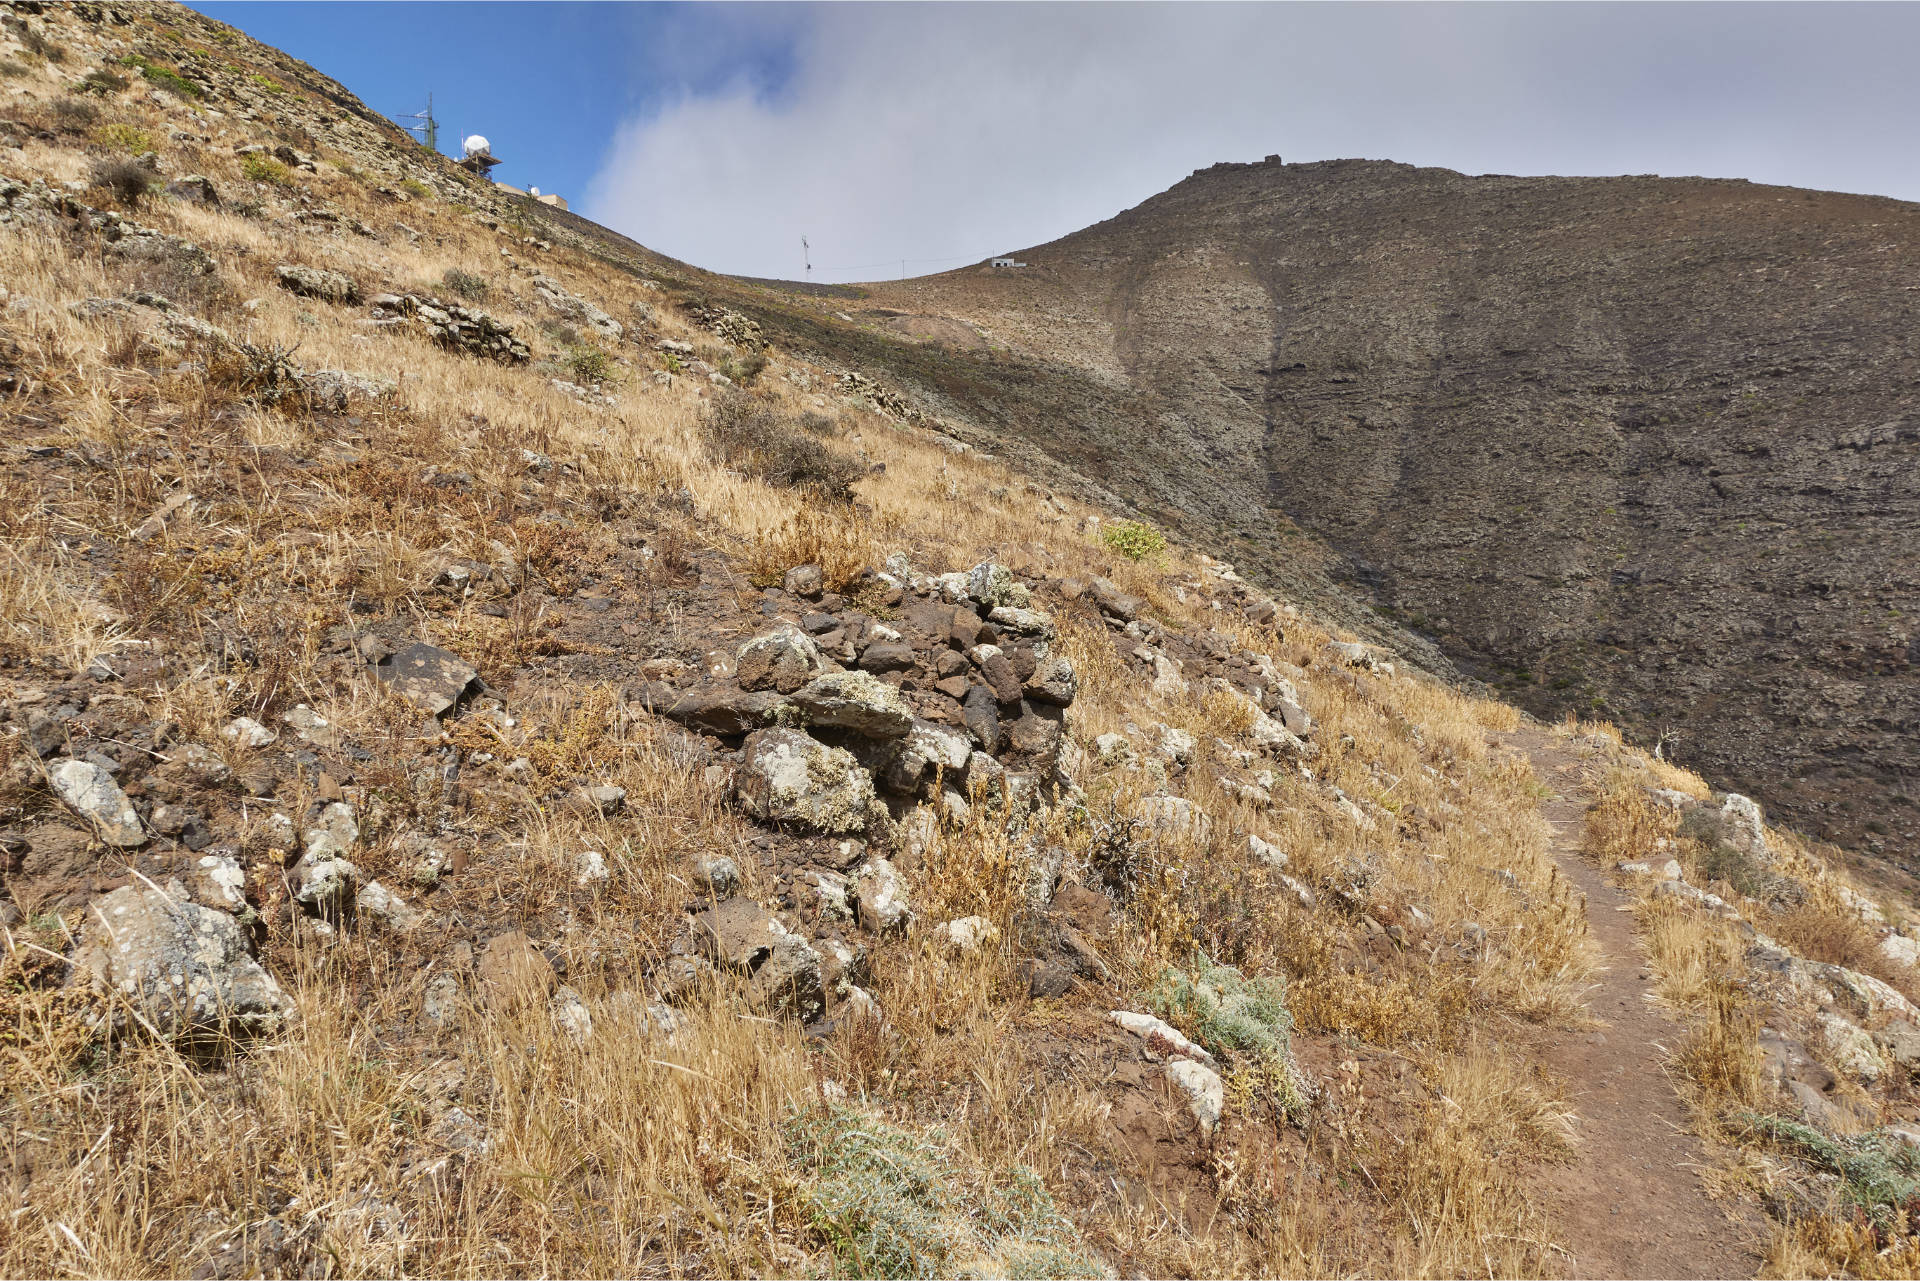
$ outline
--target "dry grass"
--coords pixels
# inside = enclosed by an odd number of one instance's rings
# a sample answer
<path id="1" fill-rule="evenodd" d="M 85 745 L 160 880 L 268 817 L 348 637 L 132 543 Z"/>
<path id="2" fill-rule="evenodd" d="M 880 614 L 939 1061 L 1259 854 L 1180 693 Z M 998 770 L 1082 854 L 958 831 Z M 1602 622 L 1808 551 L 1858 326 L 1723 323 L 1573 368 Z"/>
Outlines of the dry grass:
<path id="1" fill-rule="evenodd" d="M 1127 906 L 1102 950 L 1123 1000 L 1197 948 L 1250 974 L 1286 974 L 1301 1034 L 1394 1048 L 1442 1101 L 1409 1118 L 1393 1152 L 1319 1133 L 1297 1167 L 1273 1138 L 1210 1155 L 1219 1220 L 1196 1227 L 1175 1206 L 1108 1196 L 1106 1179 L 1136 1157 L 1111 1141 L 1111 1095 L 1040 1048 L 1074 1012 L 1028 1002 L 1021 967 L 1022 838 L 987 804 L 941 836 L 913 880 L 923 921 L 981 914 L 1002 930 L 998 945 L 958 956 L 919 932 L 875 942 L 867 965 L 888 1016 L 811 1045 L 721 989 L 669 1040 L 647 1028 L 639 993 L 680 923 L 691 856 L 741 852 L 748 828 L 650 717 L 630 715 L 612 684 L 584 679 L 515 696 L 512 728 L 463 718 L 451 744 L 529 769 L 476 773 L 457 846 L 472 861 L 457 911 L 540 930 L 595 1019 L 584 1043 L 556 1031 L 541 1002 L 476 1007 L 439 1033 L 416 1018 L 426 984 L 450 960 L 451 911 L 408 943 L 319 946 L 278 900 L 264 899 L 265 960 L 293 986 L 302 1017 L 286 1035 L 209 1072 L 156 1045 L 128 1043 L 94 1066 L 43 985 L 7 1011 L 9 1151 L 32 1193 L 0 1226 L 0 1267 L 11 1275 L 192 1273 L 213 1250 L 290 1229 L 284 1268 L 323 1258 L 336 1274 L 800 1274 L 828 1267 L 781 1126 L 831 1079 L 912 1131 L 944 1124 L 958 1169 L 1038 1169 L 1090 1241 L 1153 1274 L 1535 1273 L 1552 1268 L 1551 1236 L 1515 1167 L 1560 1150 L 1560 1103 L 1489 1031 L 1527 1037 L 1574 1020 L 1591 958 L 1581 915 L 1547 853 L 1536 779 L 1485 745 L 1518 725 L 1515 710 L 1416 679 L 1381 680 L 1313 666 L 1327 631 L 1306 619 L 1278 634 L 1206 609 L 1201 562 L 1180 547 L 1138 564 L 1078 531 L 1091 509 L 1049 510 L 1019 475 L 866 411 L 845 410 L 834 450 L 853 503 L 824 505 L 781 472 L 711 455 L 699 428 L 713 400 L 694 377 L 656 385 L 645 348 L 611 347 L 613 405 L 579 404 L 535 372 L 471 360 L 401 330 L 369 337 L 352 310 L 305 303 L 277 288 L 272 267 L 295 260 L 350 273 L 364 290 L 426 288 L 464 271 L 548 363 L 564 357 L 522 272 L 498 265 L 505 238 L 439 198 L 393 207 L 336 164 L 288 180 L 377 236 L 325 235 L 287 219 L 222 140 L 159 146 L 162 163 L 263 203 L 260 214 L 152 200 L 138 217 L 216 253 L 216 278 L 167 278 L 50 235 L 0 240 L 0 276 L 23 305 L 5 313 L 47 442 L 82 458 L 59 489 L 18 487 L 0 501 L 0 645 L 74 672 L 131 638 L 175 645 L 198 664 L 146 706 L 201 740 L 239 711 L 264 717 L 305 701 L 370 750 L 362 773 L 386 817 L 368 824 L 367 872 L 404 876 L 407 834 L 438 815 L 442 794 L 414 717 L 367 674 L 337 679 L 325 662 L 331 629 L 394 621 L 467 657 L 497 686 L 562 644 L 537 607 L 495 617 L 432 588 L 446 561 L 509 562 L 560 599 L 604 587 L 623 534 L 643 533 L 655 556 L 645 578 L 617 584 L 651 636 L 674 648 L 700 626 L 655 604 L 698 569 L 734 591 L 812 562 L 844 593 L 895 551 L 933 572 L 1000 558 L 1030 578 L 1101 574 L 1149 600 L 1151 614 L 1188 635 L 1218 626 L 1241 648 L 1305 670 L 1300 692 L 1323 729 L 1309 780 L 1284 764 L 1267 808 L 1220 787 L 1218 738 L 1244 728 L 1245 707 L 1218 694 L 1165 700 L 1088 610 L 1062 610 L 1060 645 L 1083 681 L 1071 728 L 1080 744 L 1132 722 L 1193 731 L 1201 756 L 1175 784 L 1213 817 L 1209 835 L 1103 844 L 1102 829 L 1055 810 L 1047 836 L 1076 864 L 1111 857 Z M 334 420 L 276 403 L 148 328 L 72 314 L 67 304 L 151 288 L 255 347 L 396 382 L 396 396 Z M 654 292 L 564 244 L 533 265 L 623 319 Z M 815 409 L 799 357 L 775 350 L 753 403 L 786 424 Z M 1121 772 L 1085 781 L 1096 820 L 1120 825 L 1158 780 Z M 591 781 L 628 789 L 626 813 L 603 820 L 556 809 L 548 796 Z M 1247 832 L 1275 841 L 1319 902 L 1309 911 L 1247 850 Z M 29 142 L 16 165 L 57 182 L 85 173 L 70 149 Z M 122 102 L 127 126 L 167 139 L 176 106 Z M 486 1150 L 450 1147 L 446 1108 L 458 1105 L 488 1137 Z M 180 491 L 196 497 L 143 543 L 129 532 Z M 584 846 L 603 854 L 611 879 L 590 891 L 574 875 Z M 706 341 L 662 307 L 655 335 Z M 1366 831 L 1337 809 L 1336 786 L 1372 816 Z M 771 892 L 755 859 L 739 859 L 751 896 Z M 1356 865 L 1367 870 L 1363 897 L 1338 903 Z"/>

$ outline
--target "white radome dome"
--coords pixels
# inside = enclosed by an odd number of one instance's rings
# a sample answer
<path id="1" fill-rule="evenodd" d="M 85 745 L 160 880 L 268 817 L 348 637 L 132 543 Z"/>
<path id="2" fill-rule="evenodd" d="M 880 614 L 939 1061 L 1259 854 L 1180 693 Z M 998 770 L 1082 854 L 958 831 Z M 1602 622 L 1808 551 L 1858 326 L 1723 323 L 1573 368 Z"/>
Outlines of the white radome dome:
<path id="1" fill-rule="evenodd" d="M 490 154 L 490 145 L 488 140 L 483 136 L 477 134 L 467 137 L 464 141 L 463 146 L 464 154 L 469 157 L 485 154 Z"/>

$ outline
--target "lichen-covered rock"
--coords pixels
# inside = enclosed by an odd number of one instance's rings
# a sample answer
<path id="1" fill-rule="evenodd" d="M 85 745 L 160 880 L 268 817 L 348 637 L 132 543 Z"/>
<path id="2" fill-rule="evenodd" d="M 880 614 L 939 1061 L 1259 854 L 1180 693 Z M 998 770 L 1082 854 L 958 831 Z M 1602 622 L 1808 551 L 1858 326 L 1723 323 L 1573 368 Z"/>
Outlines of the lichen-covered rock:
<path id="1" fill-rule="evenodd" d="M 449 651 L 422 642 L 410 645 L 391 656 L 375 669 L 376 675 L 396 692 L 430 715 L 439 716 L 454 708 L 479 682 L 478 670 Z"/>
<path id="2" fill-rule="evenodd" d="M 698 731 L 724 737 L 730 737 L 786 723 L 798 718 L 798 709 L 779 694 L 769 691 L 744 691 L 731 684 L 710 684 L 683 691 L 656 682 L 640 691 L 639 699 L 653 711 Z"/>
<path id="3" fill-rule="evenodd" d="M 743 765 L 735 785 L 744 809 L 756 818 L 822 834 L 851 835 L 865 832 L 884 811 L 877 801 L 871 776 L 849 752 L 823 744 L 803 733 L 784 729 L 767 729 L 750 734 L 743 748 Z"/>
<path id="4" fill-rule="evenodd" d="M 750 691 L 776 690 L 783 694 L 790 694 L 826 671 L 826 663 L 813 639 L 791 624 L 782 624 L 749 640 L 739 648 L 736 664 L 736 677 L 741 688 Z"/>
<path id="5" fill-rule="evenodd" d="M 1024 682 L 1024 692 L 1029 699 L 1064 706 L 1071 705 L 1078 693 L 1078 678 L 1072 663 L 1064 656 L 1054 655 L 1041 660 L 1032 676 Z"/>
<path id="6" fill-rule="evenodd" d="M 121 848 L 135 848 L 145 844 L 148 838 L 130 799 L 105 769 L 90 762 L 68 759 L 49 770 L 49 778 L 55 792 L 74 811 L 90 821 L 103 842 Z"/>
<path id="7" fill-rule="evenodd" d="M 1031 597 L 1028 590 L 1006 566 L 993 562 L 981 562 L 967 574 L 967 594 L 971 599 L 989 607 L 1007 606 L 1024 610 L 1031 606 Z"/>
<path id="8" fill-rule="evenodd" d="M 557 281 L 544 275 L 537 275 L 531 279 L 536 296 L 551 310 L 589 329 L 601 337 L 611 341 L 618 341 L 624 334 L 623 326 L 594 304 L 569 292 Z"/>
<path id="9" fill-rule="evenodd" d="M 866 672 L 829 673 L 818 677 L 792 694 L 792 702 L 801 709 L 810 725 L 842 729 L 871 738 L 898 738 L 911 731 L 914 718 L 911 709 L 896 689 Z"/>
<path id="10" fill-rule="evenodd" d="M 874 858 L 865 862 L 852 876 L 856 898 L 856 916 L 862 927 L 876 933 L 904 928 L 912 916 L 906 888 L 893 865 L 885 858 Z"/>
<path id="11" fill-rule="evenodd" d="M 345 414 L 357 401 L 383 401 L 396 394 L 398 385 L 389 379 L 341 370 L 320 370 L 304 375 L 302 381 L 309 405 L 316 410 Z"/>
<path id="12" fill-rule="evenodd" d="M 914 795 L 937 770 L 950 779 L 956 779 L 966 770 L 972 751 L 972 739 L 964 732 L 923 720 L 916 720 L 907 735 L 891 742 L 879 767 L 879 782 L 889 791 L 903 795 Z"/>
<path id="13" fill-rule="evenodd" d="M 148 887 L 126 886 L 93 903 L 86 932 L 74 957 L 74 972 L 128 1000 L 146 1024 L 165 1036 L 178 1038 L 207 1033 L 254 1034 L 277 1029 L 293 1007 L 290 999 L 252 956 L 244 928 L 231 916 Z"/>
<path id="14" fill-rule="evenodd" d="M 372 318 L 364 323 L 378 327 L 397 324 L 410 319 L 421 325 L 432 340 L 444 346 L 505 364 L 523 364 L 531 360 L 531 350 L 515 334 L 513 326 L 485 312 L 465 307 L 428 296 L 410 295 L 381 295 L 373 299 Z"/>
<path id="15" fill-rule="evenodd" d="M 351 303 L 359 298 L 359 288 L 352 278 L 340 272 L 297 264 L 281 264 L 276 269 L 276 276 L 281 287 L 298 295 L 336 304 Z"/>

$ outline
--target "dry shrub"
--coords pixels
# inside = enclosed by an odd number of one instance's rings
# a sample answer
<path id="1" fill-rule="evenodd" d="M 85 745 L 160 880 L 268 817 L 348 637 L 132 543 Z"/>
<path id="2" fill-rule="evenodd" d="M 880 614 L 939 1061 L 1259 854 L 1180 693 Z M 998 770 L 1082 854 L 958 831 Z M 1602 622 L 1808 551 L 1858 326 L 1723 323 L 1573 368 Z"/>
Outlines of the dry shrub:
<path id="1" fill-rule="evenodd" d="M 777 584 L 788 569 L 810 564 L 821 566 L 824 589 L 844 593 L 855 593 L 868 576 L 873 560 L 872 535 L 866 520 L 851 508 L 823 508 L 803 506 L 776 530 L 754 541 L 745 551 L 750 580 L 761 587 Z"/>
<path id="2" fill-rule="evenodd" d="M 136 209 L 142 204 L 157 180 L 157 174 L 133 158 L 119 157 L 101 161 L 94 166 L 91 177 L 93 186 L 107 190 L 116 202 L 127 209 Z"/>
<path id="3" fill-rule="evenodd" d="M 1758 1107 L 1767 1094 L 1762 1077 L 1762 1062 L 1757 1040 L 1761 1019 L 1750 998 L 1727 976 L 1717 976 L 1706 988 L 1707 1018 L 1693 1027 L 1674 1059 L 1683 1076 L 1704 1092 L 1711 1107 L 1733 1104 Z"/>
<path id="4" fill-rule="evenodd" d="M 1672 840 L 1679 823 L 1675 814 L 1649 797 L 1630 771 L 1616 770 L 1609 773 L 1598 800 L 1588 811 L 1586 823 L 1586 847 L 1604 866 L 1652 857 L 1662 840 Z"/>
<path id="5" fill-rule="evenodd" d="M 866 473 L 859 462 L 829 447 L 771 403 L 737 391 L 718 396 L 699 423 L 716 460 L 780 487 L 805 490 L 837 502 L 852 501 L 852 485 Z"/>

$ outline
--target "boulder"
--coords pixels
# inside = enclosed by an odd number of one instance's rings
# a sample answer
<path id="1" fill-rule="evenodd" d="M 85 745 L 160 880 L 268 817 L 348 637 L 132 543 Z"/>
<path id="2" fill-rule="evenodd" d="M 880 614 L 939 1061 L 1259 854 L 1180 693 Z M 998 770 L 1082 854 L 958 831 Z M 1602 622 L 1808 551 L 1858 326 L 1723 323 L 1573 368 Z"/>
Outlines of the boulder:
<path id="1" fill-rule="evenodd" d="M 988 754 L 996 752 L 1004 741 L 998 717 L 998 701 L 991 689 L 984 684 L 974 684 L 967 691 L 962 701 L 963 722 Z"/>
<path id="2" fill-rule="evenodd" d="M 451 709 L 479 684 L 479 671 L 451 652 L 418 641 L 390 656 L 375 669 L 377 675 L 397 693 L 431 716 L 440 716 Z"/>
<path id="3" fill-rule="evenodd" d="M 827 835 L 850 835 L 865 832 L 880 810 L 870 775 L 848 751 L 823 745 L 802 732 L 771 728 L 750 734 L 743 748 L 744 765 L 735 784 L 744 808 L 755 818 Z"/>
<path id="4" fill-rule="evenodd" d="M 1224 1110 L 1224 1084 L 1218 1073 L 1203 1064 L 1187 1059 L 1175 1059 L 1167 1063 L 1165 1070 L 1166 1077 L 1186 1099 L 1190 1110 L 1205 1134 L 1211 1135 L 1218 1126 Z"/>
<path id="5" fill-rule="evenodd" d="M 903 795 L 915 795 L 933 771 L 939 771 L 952 780 L 966 771 L 972 750 L 972 741 L 966 733 L 924 720 L 916 720 L 907 735 L 890 743 L 879 769 L 879 781 L 886 790 Z"/>
<path id="6" fill-rule="evenodd" d="M 1023 686 L 1008 655 L 996 646 L 980 646 L 973 653 L 983 679 L 1001 705 L 1010 707 L 1018 704 L 1022 697 Z"/>
<path id="7" fill-rule="evenodd" d="M 369 880 L 359 891 L 355 898 L 357 918 L 394 933 L 406 933 L 418 926 L 425 918 L 425 913 L 407 903 L 377 880 Z"/>
<path id="8" fill-rule="evenodd" d="M 244 748 L 259 749 L 270 745 L 277 740 L 277 732 L 253 718 L 242 716 L 229 721 L 220 731 L 222 737 Z"/>
<path id="9" fill-rule="evenodd" d="M 1089 586 L 1088 593 L 1102 612 L 1125 622 L 1135 621 L 1145 609 L 1146 603 L 1143 598 L 1125 593 L 1114 583 L 1103 577 L 1095 577 Z"/>
<path id="10" fill-rule="evenodd" d="M 276 1030 L 294 1007 L 292 1002 L 252 955 L 245 930 L 234 917 L 151 888 L 126 885 L 93 903 L 86 932 L 74 957 L 74 972 L 130 1001 L 145 1023 L 164 1036 L 178 1038 L 201 1034 L 253 1034 Z"/>
<path id="11" fill-rule="evenodd" d="M 68 759 L 49 769 L 49 779 L 56 794 L 74 811 L 92 823 L 101 840 L 118 848 L 136 848 L 146 843 L 148 838 L 130 799 L 104 768 L 87 761 Z"/>
<path id="12" fill-rule="evenodd" d="M 710 684 L 681 692 L 663 684 L 654 683 L 645 687 L 641 699 L 656 712 L 697 731 L 723 737 L 732 737 L 781 723 L 798 712 L 784 697 L 772 692 L 748 692 L 730 684 Z"/>
<path id="13" fill-rule="evenodd" d="M 1191 838 L 1197 841 L 1206 839 L 1211 827 L 1211 820 L 1198 805 L 1184 798 L 1172 796 L 1148 796 L 1140 802 L 1140 816 L 1154 834 L 1167 839 Z"/>
<path id="14" fill-rule="evenodd" d="M 789 695 L 826 671 L 826 663 L 813 639 L 792 624 L 782 624 L 747 641 L 737 653 L 736 676 L 741 688 L 748 691 L 774 690 Z"/>
<path id="15" fill-rule="evenodd" d="M 862 864 L 852 877 L 856 900 L 856 918 L 863 927 L 875 933 L 904 928 L 912 915 L 905 887 L 893 865 L 885 858 L 873 858 Z"/>
<path id="16" fill-rule="evenodd" d="M 913 713 L 898 691 L 866 672 L 841 672 L 817 677 L 792 695 L 792 699 L 812 726 L 843 729 L 870 738 L 896 738 L 906 735 L 913 726 Z"/>
<path id="17" fill-rule="evenodd" d="M 982 562 L 969 571 L 966 577 L 966 594 L 970 599 L 990 607 L 1008 606 L 1024 609 L 1031 604 L 1030 592 L 1006 566 L 993 562 Z"/>
<path id="18" fill-rule="evenodd" d="M 323 808 L 317 820 L 303 835 L 303 849 L 307 860 L 314 861 L 340 858 L 352 853 L 359 840 L 360 833 L 353 807 L 344 802 L 331 802 Z"/>
<path id="19" fill-rule="evenodd" d="M 359 298 L 358 286 L 350 277 L 340 272 L 300 265 L 282 264 L 276 268 L 276 276 L 281 287 L 298 295 L 332 303 L 351 303 Z"/>
<path id="20" fill-rule="evenodd" d="M 807 941 L 794 934 L 783 934 L 774 938 L 765 959 L 753 973 L 750 989 L 756 1006 L 774 1013 L 791 1015 L 803 1022 L 810 1022 L 824 1014 L 825 1000 L 821 955 Z"/>
<path id="21" fill-rule="evenodd" d="M 1142 1038 L 1149 1049 L 1163 1056 L 1173 1058 L 1189 1058 L 1197 1061 L 1212 1062 L 1212 1056 L 1205 1048 L 1193 1042 L 1160 1018 L 1146 1013 L 1115 1010 L 1109 1016 L 1116 1024 Z"/>
<path id="22" fill-rule="evenodd" d="M 913 648 L 905 643 L 893 642 L 882 642 L 870 645 L 862 652 L 858 665 L 861 670 L 876 673 L 911 670 L 915 666 L 917 657 Z"/>
<path id="23" fill-rule="evenodd" d="M 1042 660 L 1024 684 L 1024 692 L 1029 699 L 1061 706 L 1071 705 L 1077 695 L 1078 685 L 1077 675 L 1071 662 L 1064 657 L 1056 655 Z"/>

